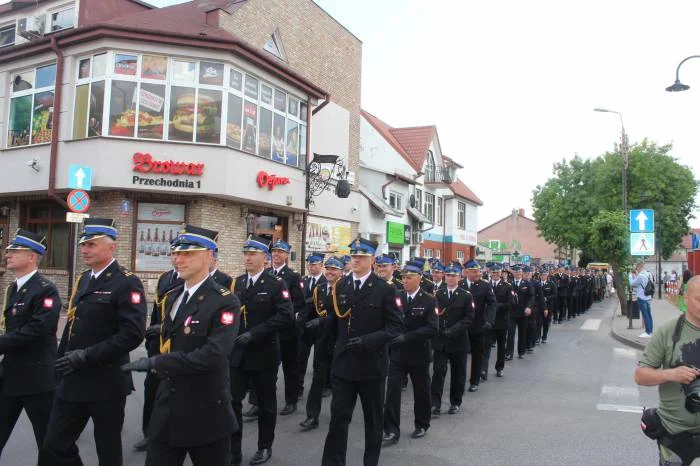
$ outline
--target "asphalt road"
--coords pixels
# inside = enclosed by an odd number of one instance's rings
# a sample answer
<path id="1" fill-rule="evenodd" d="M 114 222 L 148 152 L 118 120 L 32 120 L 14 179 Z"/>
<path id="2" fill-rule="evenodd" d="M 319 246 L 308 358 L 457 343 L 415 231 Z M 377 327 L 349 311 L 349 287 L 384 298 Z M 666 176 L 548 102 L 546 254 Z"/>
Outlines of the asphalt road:
<path id="1" fill-rule="evenodd" d="M 504 378 L 496 378 L 491 367 L 489 378 L 476 393 L 466 393 L 461 413 L 435 418 L 426 437 L 417 441 L 409 438 L 413 427 L 411 386 L 405 391 L 402 406 L 402 434 L 400 443 L 382 450 L 381 465 L 579 465 L 610 464 L 626 465 L 656 464 L 656 447 L 639 430 L 639 412 L 642 405 L 651 406 L 657 403 L 656 389 L 637 388 L 632 377 L 639 354 L 610 338 L 610 322 L 615 301 L 609 300 L 595 305 L 587 314 L 552 328 L 548 344 L 538 346 L 534 355 L 507 363 Z M 319 465 L 328 424 L 330 399 L 325 398 L 320 429 L 300 434 L 298 423 L 304 419 L 303 401 L 298 412 L 290 416 L 279 416 L 271 465 Z M 123 440 L 125 465 L 143 465 L 146 454 L 132 451 L 132 445 L 141 438 L 142 375 L 137 373 L 135 382 L 139 389 L 128 398 Z M 31 428 L 23 414 L 0 460 L 1 465 L 30 466 L 35 464 L 36 449 Z M 358 403 L 351 428 L 348 446 L 348 465 L 361 465 L 364 445 L 361 407 Z M 90 424 L 78 442 L 85 465 L 97 465 Z M 247 421 L 244 425 L 244 463 L 251 458 L 256 449 L 257 425 Z M 144 350 L 138 349 L 133 356 L 140 356 Z M 282 395 L 281 382 L 278 387 L 278 396 Z M 307 374 L 307 388 L 310 384 L 310 374 Z M 193 410 L 198 403 L 193 399 Z"/>

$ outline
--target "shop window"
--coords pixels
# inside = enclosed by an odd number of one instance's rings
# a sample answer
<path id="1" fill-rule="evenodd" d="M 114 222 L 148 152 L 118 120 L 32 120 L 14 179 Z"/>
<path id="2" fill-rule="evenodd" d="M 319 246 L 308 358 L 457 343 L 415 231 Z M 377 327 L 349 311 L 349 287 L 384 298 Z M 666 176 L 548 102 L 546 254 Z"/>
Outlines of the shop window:
<path id="1" fill-rule="evenodd" d="M 465 229 L 466 221 L 466 204 L 458 201 L 457 204 L 457 227 L 460 229 Z"/>
<path id="2" fill-rule="evenodd" d="M 2 47 L 14 45 L 16 38 L 16 24 L 12 22 L 12 24 L 0 27 L 0 48 Z"/>
<path id="3" fill-rule="evenodd" d="M 157 272 L 169 270 L 172 266 L 170 244 L 177 235 L 185 219 L 185 205 L 181 204 L 151 203 L 139 203 L 137 210 L 137 226 L 134 244 L 134 269 L 138 271 L 150 271 Z"/>
<path id="4" fill-rule="evenodd" d="M 52 268 L 67 269 L 69 264 L 70 234 L 70 226 L 65 220 L 66 211 L 63 208 L 55 204 L 40 204 L 29 204 L 25 207 L 24 224 L 23 228 L 45 236 L 47 241 L 47 251 L 42 262 L 41 267 L 46 268 Z"/>
<path id="5" fill-rule="evenodd" d="M 54 105 L 54 91 L 56 71 L 56 64 L 45 66 L 12 74 L 12 86 L 8 127 L 8 147 L 14 147 L 51 142 Z"/>

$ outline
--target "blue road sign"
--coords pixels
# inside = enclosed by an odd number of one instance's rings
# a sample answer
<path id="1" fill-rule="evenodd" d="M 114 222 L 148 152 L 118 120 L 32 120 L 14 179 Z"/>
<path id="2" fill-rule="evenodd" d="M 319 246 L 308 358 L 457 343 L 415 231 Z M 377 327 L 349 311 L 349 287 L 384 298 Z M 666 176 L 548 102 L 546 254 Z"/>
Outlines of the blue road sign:
<path id="1" fill-rule="evenodd" d="M 89 210 L 90 204 L 90 200 L 89 196 L 87 192 L 83 190 L 74 190 L 69 193 L 67 199 L 67 203 L 69 208 L 72 212 L 81 213 L 85 213 Z"/>
<path id="2" fill-rule="evenodd" d="M 70 165 L 69 170 L 69 181 L 68 186 L 72 189 L 79 189 L 87 191 L 91 190 L 91 186 L 93 169 L 90 167 L 79 165 Z"/>
<path id="3" fill-rule="evenodd" d="M 630 233 L 630 252 L 632 256 L 653 256 L 655 253 L 655 237 L 653 233 Z"/>
<path id="4" fill-rule="evenodd" d="M 527 255 L 523 255 L 522 257 L 521 255 L 521 262 L 524 263 L 529 263 L 531 260 L 531 256 Z"/>
<path id="5" fill-rule="evenodd" d="M 650 233 L 654 232 L 654 209 L 634 209 L 629 211 L 630 217 L 630 233 Z"/>

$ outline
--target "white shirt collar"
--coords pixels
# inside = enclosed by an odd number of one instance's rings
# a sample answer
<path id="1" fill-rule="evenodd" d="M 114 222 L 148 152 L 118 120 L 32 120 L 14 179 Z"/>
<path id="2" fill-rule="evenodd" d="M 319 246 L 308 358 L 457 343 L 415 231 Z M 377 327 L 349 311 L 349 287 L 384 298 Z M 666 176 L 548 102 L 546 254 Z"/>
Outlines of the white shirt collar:
<path id="1" fill-rule="evenodd" d="M 183 292 L 184 295 L 184 292 L 189 292 L 189 298 L 190 298 L 195 294 L 198 289 L 209 277 L 210 276 L 207 276 L 201 281 L 194 285 L 190 288 L 188 289 L 186 283 Z"/>
<path id="2" fill-rule="evenodd" d="M 256 284 L 258 279 L 264 271 L 266 269 L 262 269 L 261 271 L 256 274 L 251 276 L 248 272 L 248 282 L 249 282 L 251 278 L 254 286 L 255 282 Z"/>
<path id="3" fill-rule="evenodd" d="M 188 299 L 185 304 L 189 301 L 199 288 L 206 280 L 210 278 L 210 275 L 207 275 L 203 280 L 194 285 L 188 289 L 185 282 L 183 291 L 174 303 L 171 309 L 171 318 L 174 320 L 177 313 L 182 303 L 182 301 L 186 292 L 188 293 Z"/>
<path id="4" fill-rule="evenodd" d="M 457 287 L 450 289 L 448 286 L 447 290 L 450 294 L 454 293 L 459 287 L 460 286 L 455 286 Z"/>
<path id="5" fill-rule="evenodd" d="M 408 294 L 408 291 L 407 293 L 407 297 L 413 300 L 420 291 L 420 287 L 418 287 L 412 294 Z"/>
<path id="6" fill-rule="evenodd" d="M 23 276 L 16 279 L 17 286 L 17 290 L 20 290 L 37 272 L 36 268 L 35 270 L 24 275 Z"/>
<path id="7" fill-rule="evenodd" d="M 312 279 L 312 278 L 316 280 L 316 282 L 318 282 L 323 274 L 322 272 L 317 275 L 309 275 L 309 278 Z"/>
<path id="8" fill-rule="evenodd" d="M 354 273 L 352 274 L 353 280 L 353 287 L 354 285 L 354 281 L 359 280 L 360 280 L 360 287 L 361 289 L 367 279 L 371 274 L 372 272 L 370 271 L 365 275 L 361 277 L 357 277 Z"/>
<path id="9" fill-rule="evenodd" d="M 279 268 L 272 267 L 273 269 L 275 274 L 279 274 L 282 269 L 286 266 L 286 264 L 282 264 Z"/>
<path id="10" fill-rule="evenodd" d="M 115 261 L 114 257 L 109 263 L 109 264 L 102 269 L 98 271 L 96 271 L 92 270 L 92 277 L 94 277 L 96 279 L 108 268 L 112 265 L 113 261 L 114 263 Z"/>
<path id="11" fill-rule="evenodd" d="M 216 272 L 217 272 L 218 268 L 213 269 L 210 273 L 209 271 L 209 276 L 212 277 L 213 277 Z"/>

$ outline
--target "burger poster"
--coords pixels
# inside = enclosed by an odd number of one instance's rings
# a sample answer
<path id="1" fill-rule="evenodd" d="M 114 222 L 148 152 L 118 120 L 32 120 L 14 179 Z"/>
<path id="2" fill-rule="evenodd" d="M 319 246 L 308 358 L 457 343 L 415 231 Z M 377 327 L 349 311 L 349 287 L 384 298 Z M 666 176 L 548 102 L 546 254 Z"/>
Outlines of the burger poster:
<path id="1" fill-rule="evenodd" d="M 210 91 L 200 90 L 198 99 L 196 96 L 195 89 L 173 86 L 171 96 L 171 119 L 169 137 L 174 140 L 191 141 L 196 128 L 197 142 L 219 142 L 221 110 L 221 93 L 217 91 Z M 195 115 L 195 102 L 197 102 L 196 111 Z"/>
<path id="2" fill-rule="evenodd" d="M 349 223 L 345 222 L 340 222 L 319 218 L 310 217 L 307 225 L 306 246 L 308 251 L 322 252 L 342 255 L 350 253 L 348 246 L 351 241 L 351 228 Z"/>

